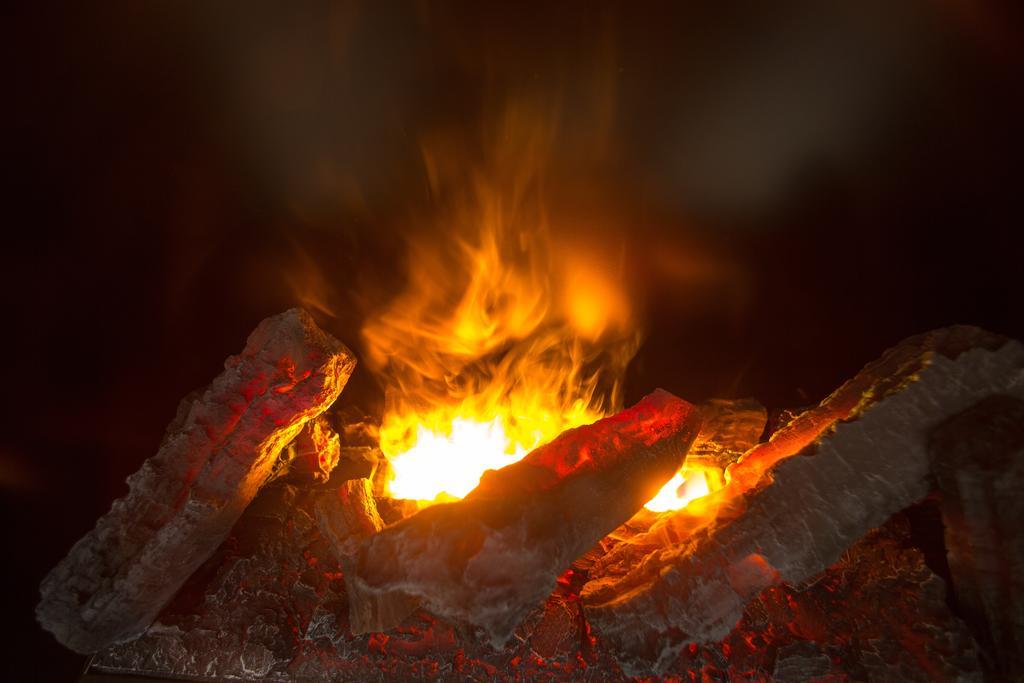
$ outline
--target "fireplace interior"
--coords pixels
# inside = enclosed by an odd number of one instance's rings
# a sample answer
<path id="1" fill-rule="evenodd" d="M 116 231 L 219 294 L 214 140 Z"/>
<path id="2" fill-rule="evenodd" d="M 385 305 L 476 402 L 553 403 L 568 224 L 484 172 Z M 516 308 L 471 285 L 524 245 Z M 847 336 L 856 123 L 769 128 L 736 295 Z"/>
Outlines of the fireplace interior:
<path id="1" fill-rule="evenodd" d="M 8 372 L 0 472 L 10 620 L 3 636 L 5 679 L 111 681 L 993 681 L 1024 681 L 1024 338 L 1021 211 L 1018 174 L 1024 115 L 1024 55 L 1014 3 L 870 2 L 842 8 L 798 1 L 770 7 L 700 7 L 677 3 L 249 3 L 243 8 L 122 4 L 19 12 L 12 53 L 16 173 L 6 263 Z"/>

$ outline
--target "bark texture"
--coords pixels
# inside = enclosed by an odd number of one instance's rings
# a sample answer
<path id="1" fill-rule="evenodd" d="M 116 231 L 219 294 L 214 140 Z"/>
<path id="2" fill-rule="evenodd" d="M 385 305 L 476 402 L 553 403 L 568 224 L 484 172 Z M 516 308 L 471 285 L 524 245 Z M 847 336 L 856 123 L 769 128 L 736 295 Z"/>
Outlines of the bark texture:
<path id="1" fill-rule="evenodd" d="M 767 418 L 767 410 L 755 399 L 747 398 L 734 400 L 720 399 L 712 399 L 699 405 L 699 409 L 703 420 L 702 427 L 687 456 L 687 460 L 724 469 L 733 463 L 744 453 L 759 442 L 765 429 Z"/>
<path id="2" fill-rule="evenodd" d="M 984 648 L 989 667 L 1007 680 L 1024 680 L 1024 532 L 1021 527 L 1024 516 L 1024 401 L 1011 396 L 1001 395 L 986 399 L 940 426 L 932 435 L 930 446 L 935 475 L 941 494 L 941 506 L 947 552 L 957 604 Z"/>
<path id="3" fill-rule="evenodd" d="M 915 337 L 894 348 L 810 412 L 797 417 L 766 444 L 752 449 L 732 470 L 738 475 L 718 496 L 732 499 L 715 521 L 672 545 L 663 545 L 637 558 L 626 544 L 599 564 L 582 593 L 587 616 L 604 642 L 612 648 L 627 674 L 664 670 L 687 644 L 719 640 L 736 624 L 750 598 L 777 583 L 801 584 L 834 563 L 851 544 L 894 514 L 925 496 L 932 488 L 928 443 L 932 428 L 993 393 L 1024 396 L 1024 347 L 973 328 L 959 327 Z"/>
<path id="4" fill-rule="evenodd" d="M 695 407 L 663 391 L 657 391 L 627 410 L 588 426 L 569 430 L 515 464 L 485 474 L 479 486 L 458 502 L 429 507 L 373 536 L 362 545 L 355 571 L 346 577 L 354 630 L 380 631 L 395 627 L 406 615 L 394 606 L 418 601 L 433 615 L 481 627 L 496 646 L 502 646 L 527 614 L 550 595 L 559 574 L 609 532 L 630 518 L 678 469 L 701 424 Z M 359 620 L 360 615 L 373 613 L 383 618 L 373 623 Z M 377 605 L 374 609 L 362 610 L 363 601 Z"/>
<path id="5" fill-rule="evenodd" d="M 334 431 L 326 417 L 321 415 L 308 422 L 304 428 L 288 448 L 287 457 L 288 461 L 288 477 L 297 481 L 310 480 L 318 482 L 326 482 L 339 462 L 341 455 L 341 446 L 338 434 Z"/>
<path id="6" fill-rule="evenodd" d="M 319 329 L 306 311 L 293 309 L 263 321 L 250 336 L 242 353 L 226 360 L 225 369 L 204 392 L 183 401 L 156 454 L 128 479 L 129 490 L 43 581 L 37 618 L 65 646 L 85 654 L 141 634 L 186 580 L 215 551 L 261 486 L 276 472 L 281 450 L 299 434 L 305 424 L 334 403 L 355 365 L 354 357 L 341 343 Z"/>
<path id="7" fill-rule="evenodd" d="M 344 583 L 332 548 L 312 519 L 320 492 L 278 481 L 262 489 L 221 548 L 190 580 L 147 632 L 137 640 L 112 646 L 93 658 L 91 672 L 205 681 L 231 679 L 280 683 L 366 681 L 577 681 L 610 683 L 628 680 L 599 639 L 593 638 L 582 615 L 578 592 L 587 575 L 576 566 L 561 576 L 549 600 L 528 615 L 505 648 L 494 649 L 476 629 L 463 628 L 419 611 L 387 634 L 351 635 Z M 685 648 L 664 674 L 667 681 L 858 681 L 981 682 L 977 649 L 967 627 L 949 613 L 943 584 L 912 545 L 908 522 L 899 515 L 877 532 L 869 533 L 808 587 L 769 587 L 749 603 L 738 626 L 722 641 Z"/>

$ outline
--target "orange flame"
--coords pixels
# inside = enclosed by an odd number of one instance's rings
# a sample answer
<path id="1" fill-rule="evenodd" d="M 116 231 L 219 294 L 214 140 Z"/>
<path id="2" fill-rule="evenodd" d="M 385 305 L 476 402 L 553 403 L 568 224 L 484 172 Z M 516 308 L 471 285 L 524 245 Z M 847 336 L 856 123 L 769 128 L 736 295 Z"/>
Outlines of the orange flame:
<path id="1" fill-rule="evenodd" d="M 555 239 L 548 225 L 542 183 L 553 129 L 548 118 L 513 108 L 502 115 L 484 162 L 454 161 L 451 146 L 425 145 L 424 154 L 428 180 L 438 203 L 449 208 L 440 217 L 441 228 L 409 236 L 407 287 L 363 326 L 369 364 L 385 381 L 385 412 L 380 433 L 381 449 L 391 462 L 390 495 L 423 501 L 462 496 L 475 487 L 485 470 L 510 464 L 567 429 L 594 421 L 619 407 L 622 375 L 640 340 L 616 260 L 593 245 Z"/>

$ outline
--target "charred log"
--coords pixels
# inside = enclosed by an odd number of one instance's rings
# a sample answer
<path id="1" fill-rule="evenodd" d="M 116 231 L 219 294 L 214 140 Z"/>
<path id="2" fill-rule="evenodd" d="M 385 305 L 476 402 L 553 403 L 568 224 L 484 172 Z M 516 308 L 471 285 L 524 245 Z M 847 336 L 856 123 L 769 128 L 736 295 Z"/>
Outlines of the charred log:
<path id="1" fill-rule="evenodd" d="M 592 683 L 623 681 L 626 677 L 599 640 L 595 642 L 582 618 L 578 592 L 586 574 L 573 570 L 563 575 L 545 605 L 527 616 L 505 648 L 495 650 L 472 629 L 460 628 L 419 611 L 387 634 L 351 635 L 344 584 L 333 550 L 313 521 L 320 491 L 276 481 L 259 492 L 218 552 L 190 579 L 143 637 L 102 650 L 92 661 L 91 672 L 104 681 L 112 674 L 208 681 L 230 678 L 248 681 L 537 681 L 583 680 Z M 981 681 L 977 650 L 966 626 L 949 614 L 942 581 L 929 570 L 920 552 L 910 545 L 909 524 L 900 515 L 844 552 L 840 560 L 806 587 L 769 587 L 749 603 L 739 624 L 723 641 L 685 648 L 666 671 L 665 680 L 756 681 Z"/>
<path id="2" fill-rule="evenodd" d="M 338 487 L 330 487 L 318 497 L 315 504 L 316 516 L 321 533 L 333 544 L 340 558 L 346 558 L 353 554 L 359 542 L 374 535 L 382 529 L 384 524 L 377 510 L 369 479 L 354 479 L 342 482 Z"/>
<path id="3" fill-rule="evenodd" d="M 964 352 L 973 349 L 997 350 L 1007 342 L 1006 338 L 972 326 L 959 325 L 939 329 L 909 338 L 887 351 L 877 360 L 864 367 L 859 373 L 826 398 L 816 407 L 796 415 L 773 433 L 768 442 L 754 448 L 730 471 L 731 479 L 747 487 L 755 485 L 765 471 L 781 459 L 788 457 L 813 443 L 817 438 L 838 423 L 851 417 L 868 403 L 878 400 L 891 392 L 899 390 L 902 384 L 927 367 L 932 354 L 938 353 L 947 358 L 954 359 Z"/>
<path id="4" fill-rule="evenodd" d="M 767 587 L 783 582 L 798 584 L 820 573 L 860 537 L 929 492 L 932 486 L 928 450 L 929 432 L 944 420 L 992 394 L 1005 393 L 1024 396 L 1024 347 L 971 328 L 953 328 L 911 339 L 886 353 L 814 410 L 793 420 L 765 446 L 753 449 L 735 468 L 736 475 L 720 496 L 734 496 L 734 504 L 711 526 L 696 530 L 691 537 L 636 557 L 626 544 L 595 569 L 611 571 L 586 585 L 583 595 L 587 616 L 628 673 L 665 669 L 686 644 L 719 640 L 735 625 L 749 600 Z"/>
<path id="5" fill-rule="evenodd" d="M 764 406 L 754 399 L 747 398 L 735 400 L 713 399 L 699 405 L 702 418 L 702 427 L 687 456 L 687 461 L 693 461 L 714 466 L 724 470 L 752 447 L 759 443 L 767 421 L 767 412 Z"/>
<path id="6" fill-rule="evenodd" d="M 242 353 L 226 360 L 225 369 L 202 394 L 182 402 L 157 454 L 128 479 L 129 490 L 43 581 L 37 615 L 41 624 L 69 648 L 88 653 L 141 634 L 186 580 L 215 551 L 261 486 L 273 475 L 281 450 L 299 434 L 305 424 L 330 406 L 342 390 L 354 366 L 354 357 L 342 344 L 319 329 L 307 312 L 294 309 L 263 321 L 250 336 Z"/>
<path id="7" fill-rule="evenodd" d="M 315 519 L 315 501 L 325 493 L 323 487 L 299 486 L 280 479 L 264 487 L 243 514 L 223 544 L 183 586 L 150 627 L 136 640 L 111 646 L 96 656 L 93 666 L 115 672 L 131 671 L 139 675 L 198 680 L 291 680 L 285 669 L 315 643 L 328 650 L 333 642 L 342 643 L 346 629 L 344 584 L 341 570 Z M 298 680 L 325 680 L 328 676 L 326 671 L 319 677 Z"/>
<path id="8" fill-rule="evenodd" d="M 629 409 L 595 424 L 570 430 L 513 465 L 485 474 L 479 486 L 459 502 L 432 506 L 368 539 L 361 547 L 355 571 L 346 577 L 353 621 L 362 630 L 383 630 L 396 626 L 404 615 L 395 605 L 421 603 L 431 614 L 481 627 L 496 646 L 504 644 L 524 617 L 551 594 L 558 576 L 577 558 L 613 529 L 628 519 L 676 472 L 698 430 L 700 418 L 692 405 L 659 390 Z M 368 611 L 381 617 L 375 624 L 357 619 Z M 362 611 L 361 604 L 370 601 L 378 607 Z M 390 609 L 379 606 L 390 601 Z"/>
<path id="9" fill-rule="evenodd" d="M 297 481 L 304 481 L 326 482 L 341 458 L 341 446 L 339 437 L 325 417 L 321 415 L 309 421 L 293 442 L 288 447 L 287 452 L 282 459 L 287 459 L 288 477 Z"/>
<path id="10" fill-rule="evenodd" d="M 347 578 L 358 570 L 356 564 L 360 544 L 373 536 L 385 526 L 378 512 L 372 491 L 372 484 L 368 478 L 347 481 L 317 497 L 315 504 L 315 514 L 321 533 L 330 543 L 334 553 Z M 383 595 L 371 593 L 356 601 L 350 601 L 349 615 L 352 633 L 364 633 L 376 630 L 373 626 L 380 623 L 399 623 L 415 610 L 419 603 L 414 597 L 402 595 Z"/>
<path id="11" fill-rule="evenodd" d="M 1008 680 L 1024 680 L 1024 533 L 1021 529 L 1024 509 L 1024 401 L 1010 396 L 994 396 L 949 420 L 933 432 L 930 446 L 935 476 L 939 487 L 947 553 L 958 605 L 985 651 L 990 668 Z"/>

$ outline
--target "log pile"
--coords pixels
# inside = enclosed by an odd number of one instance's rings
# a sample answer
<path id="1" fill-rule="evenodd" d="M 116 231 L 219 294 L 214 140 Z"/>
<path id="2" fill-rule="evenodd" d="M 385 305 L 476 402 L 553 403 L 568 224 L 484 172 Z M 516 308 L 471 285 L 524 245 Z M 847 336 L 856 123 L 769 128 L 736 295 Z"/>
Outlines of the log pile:
<path id="1" fill-rule="evenodd" d="M 568 431 L 511 466 L 485 473 L 479 486 L 458 502 L 432 506 L 370 537 L 361 546 L 347 581 L 352 614 L 374 614 L 377 620 L 352 619 L 356 633 L 393 629 L 419 604 L 437 616 L 481 627 L 496 647 L 502 646 L 527 614 L 550 595 L 558 576 L 600 539 L 634 515 L 680 467 L 689 446 L 698 432 L 700 421 L 694 406 L 659 390 L 627 410 L 593 424 Z"/>
<path id="2" fill-rule="evenodd" d="M 1024 466 L 1024 346 L 974 328 L 950 327 L 903 341 L 814 408 L 772 422 L 773 434 L 762 444 L 768 414 L 755 400 L 711 401 L 698 408 L 659 390 L 616 416 L 567 432 L 509 467 L 489 472 L 464 500 L 419 510 L 382 495 L 387 466 L 375 445 L 373 424 L 327 412 L 355 364 L 350 353 L 297 310 L 263 322 L 206 392 L 186 400 L 158 453 L 129 481 L 130 490 L 45 580 L 40 622 L 73 650 L 96 652 L 94 671 L 205 679 L 227 676 L 244 680 L 577 679 L 601 681 L 654 673 L 683 678 L 762 680 L 981 680 L 982 674 L 1019 678 L 1024 660 L 1024 537 L 1018 531 Z M 685 456 L 693 466 L 727 472 L 724 488 L 680 511 L 654 514 L 640 507 L 678 470 Z M 944 523 L 948 563 L 925 564 L 936 548 L 917 549 L 916 510 L 933 507 Z M 938 571 L 952 580 L 950 602 Z"/>
<path id="3" fill-rule="evenodd" d="M 352 355 L 340 342 L 321 331 L 307 313 L 296 308 L 263 321 L 250 336 L 242 353 L 226 360 L 225 369 L 206 390 L 182 401 L 158 451 L 128 480 L 129 490 L 43 581 L 37 615 L 40 623 L 68 648 L 85 654 L 141 634 L 194 571 L 217 549 L 254 496 L 280 466 L 280 453 L 301 432 L 305 424 L 328 408 L 340 394 L 356 362 Z"/>
<path id="4" fill-rule="evenodd" d="M 478 631 L 418 610 L 396 628 L 384 633 L 352 634 L 342 565 L 331 543 L 316 522 L 316 505 L 342 481 L 315 488 L 297 486 L 282 478 L 263 489 L 219 551 L 192 578 L 142 638 L 103 650 L 93 661 L 93 671 L 173 678 L 235 677 L 244 680 L 309 681 L 387 680 L 549 680 L 622 681 L 626 674 L 586 622 L 579 595 L 588 578 L 583 559 L 562 575 L 548 600 L 527 615 L 504 648 L 494 648 Z M 665 673 L 667 679 L 741 680 L 805 681 L 814 678 L 825 680 L 980 681 L 980 654 L 968 627 L 948 610 L 943 581 L 927 566 L 921 552 L 913 547 L 908 519 L 900 515 L 850 548 L 839 560 L 807 587 L 773 586 L 754 598 L 731 633 L 720 641 L 686 647 Z"/>
<path id="5" fill-rule="evenodd" d="M 826 570 L 853 543 L 894 514 L 925 497 L 933 487 L 929 451 L 929 434 L 943 422 L 996 393 L 1024 397 L 1024 347 L 977 330 L 955 328 L 907 341 L 887 353 L 816 408 L 793 420 L 764 446 L 753 449 L 730 470 L 736 477 L 719 495 L 736 495 L 729 513 L 675 545 L 638 555 L 627 544 L 604 560 L 582 594 L 588 619 L 628 673 L 666 670 L 688 644 L 716 641 L 728 635 L 752 597 L 781 582 L 797 586 Z"/>

